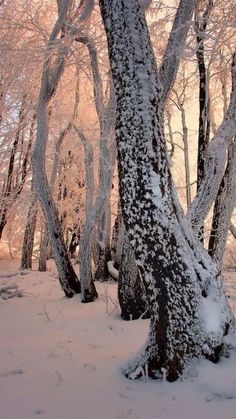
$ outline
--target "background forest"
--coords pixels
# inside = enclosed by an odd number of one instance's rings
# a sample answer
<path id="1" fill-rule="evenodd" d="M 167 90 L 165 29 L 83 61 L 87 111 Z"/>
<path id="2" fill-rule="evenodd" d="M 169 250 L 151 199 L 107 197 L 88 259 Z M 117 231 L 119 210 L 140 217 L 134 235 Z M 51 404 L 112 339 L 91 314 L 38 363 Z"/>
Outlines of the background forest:
<path id="1" fill-rule="evenodd" d="M 19 316 L 19 333 L 24 333 L 24 326 L 29 320 L 17 297 L 33 306 L 35 296 L 40 296 L 40 302 L 30 311 L 31 321 L 42 337 L 45 332 L 33 317 L 40 315 L 51 329 L 52 337 L 47 332 L 40 350 L 47 352 L 46 341 L 54 348 L 48 352 L 62 363 L 64 372 L 53 367 L 54 397 L 59 400 L 58 390 L 65 385 L 63 374 L 68 374 L 76 386 L 72 363 L 66 370 L 64 354 L 75 363 L 77 346 L 81 357 L 82 394 L 101 358 L 83 359 L 84 354 L 104 346 L 106 326 L 123 343 L 133 336 L 133 346 L 124 351 L 115 340 L 102 351 L 107 358 L 102 364 L 105 372 L 108 358 L 118 350 L 119 358 L 133 357 L 121 370 L 126 378 L 160 378 L 161 382 L 174 381 L 181 377 L 194 382 L 191 397 L 200 407 L 195 417 L 217 417 L 217 404 L 206 414 L 205 403 L 222 399 L 225 403 L 219 414 L 226 408 L 232 417 L 236 396 L 231 390 L 235 380 L 229 375 L 228 390 L 212 389 L 213 381 L 222 382 L 221 375 L 235 363 L 235 321 L 234 317 L 236 245 L 236 170 L 236 71 L 235 32 L 236 12 L 234 0 L 151 0 L 83 0 L 31 1 L 1 0 L 0 7 L 0 267 L 0 300 L 7 319 L 3 330 L 7 343 L 14 332 L 9 325 L 13 321 L 11 307 Z M 82 407 L 80 418 L 155 418 L 154 407 L 145 413 L 140 404 L 136 409 L 129 406 L 129 391 L 135 392 L 135 400 L 140 397 L 139 391 L 125 383 L 126 390 L 120 397 L 128 400 L 121 410 L 112 402 L 111 410 Z M 8 351 L 6 343 L 4 357 L 10 366 L 9 354 L 15 353 L 12 368 L 0 374 L 0 378 L 25 375 L 31 355 L 16 355 L 14 348 Z M 233 357 L 223 373 L 204 363 L 199 366 L 199 384 L 194 381 L 196 367 L 185 374 L 185 369 L 193 358 L 207 359 L 216 363 L 224 356 L 228 356 L 231 349 Z M 162 393 L 160 401 L 163 406 L 163 418 L 185 418 L 181 409 L 174 413 L 183 393 L 178 384 L 173 393 L 166 387 L 168 398 L 178 401 L 168 410 Z M 24 404 L 20 407 L 26 418 L 38 414 L 65 419 L 65 413 L 55 413 L 47 398 L 45 409 L 32 406 L 26 413 Z M 210 390 L 200 403 L 198 388 L 207 377 L 204 370 L 212 374 L 208 383 Z M 91 328 L 94 337 L 86 337 L 88 346 L 80 341 L 81 333 Z M 56 336 L 60 335 L 60 315 L 68 335 L 58 342 Z M 85 326 L 83 330 L 75 331 L 75 310 Z M 8 412 L 6 402 L 4 419 L 20 418 L 15 410 Z M 72 408 L 68 418 L 75 419 L 76 397 L 72 392 Z M 42 369 L 52 367 L 37 351 Z M 141 353 L 133 356 L 137 346 L 142 344 L 148 332 L 148 337 Z M 103 323 L 110 319 L 108 326 L 95 325 L 96 316 Z M 3 393 L 8 401 L 10 392 L 10 381 Z M 127 326 L 137 322 L 121 322 L 136 319 L 142 322 L 135 326 Z M 114 382 L 112 388 L 118 388 L 124 382 Z M 69 397 L 71 388 L 66 386 L 65 396 Z M 29 351 L 35 340 L 35 336 L 28 343 Z M 94 381 L 105 380 L 105 376 L 99 375 Z M 31 377 L 41 376 L 37 368 Z M 188 418 L 192 405 L 186 404 Z M 154 396 L 154 387 L 150 387 L 150 397 Z M 19 388 L 17 384 L 12 392 L 18 394 Z M 226 400 L 232 400 L 232 404 L 227 407 Z M 148 397 L 143 408 L 148 409 Z M 19 365 L 24 357 L 25 366 Z"/>
<path id="2" fill-rule="evenodd" d="M 50 110 L 46 156 L 46 172 L 51 192 L 61 220 L 64 238 L 72 257 L 74 257 L 84 223 L 88 220 L 96 197 L 102 194 L 99 176 L 103 175 L 102 170 L 110 170 L 112 180 L 108 189 L 106 207 L 111 209 L 111 221 L 107 222 L 106 229 L 111 230 L 117 213 L 118 197 L 117 177 L 115 166 L 115 146 L 112 150 L 112 138 L 102 141 L 104 135 L 100 128 L 110 116 L 108 105 L 110 93 L 110 79 L 104 30 L 96 3 L 94 9 L 80 29 L 81 34 L 71 47 L 60 82 L 50 104 Z M 36 118 L 41 74 L 45 50 L 52 26 L 57 16 L 57 2 L 21 2 L 8 1 L 1 4 L 1 195 L 1 254 L 20 258 L 26 222 L 33 224 L 36 217 L 33 257 L 37 259 L 45 246 L 42 242 L 44 235 L 44 219 L 33 197 L 32 184 L 31 154 L 36 134 Z M 186 47 L 181 53 L 180 67 L 165 108 L 165 130 L 173 175 L 183 207 L 187 210 L 195 194 L 200 176 L 197 169 L 198 137 L 207 143 L 216 131 L 227 109 L 231 86 L 231 60 L 235 42 L 235 14 L 233 2 L 216 1 L 212 2 L 200 1 L 195 13 L 195 17 L 189 32 Z M 146 12 L 157 61 L 161 61 L 175 12 L 175 2 L 152 2 Z M 105 236 L 111 236 L 95 219 L 93 224 L 94 234 L 102 230 Z M 211 218 L 207 218 L 205 231 L 206 247 L 211 231 Z M 103 162 L 101 155 L 107 151 L 112 161 Z M 106 137 L 113 136 L 112 127 L 104 127 Z M 229 245 L 234 246 L 232 236 L 228 235 Z M 97 237 L 100 244 L 105 238 Z M 107 168 L 100 167 L 107 162 Z M 102 218 L 100 213 L 96 218 Z M 234 229 L 230 226 L 232 234 Z"/>

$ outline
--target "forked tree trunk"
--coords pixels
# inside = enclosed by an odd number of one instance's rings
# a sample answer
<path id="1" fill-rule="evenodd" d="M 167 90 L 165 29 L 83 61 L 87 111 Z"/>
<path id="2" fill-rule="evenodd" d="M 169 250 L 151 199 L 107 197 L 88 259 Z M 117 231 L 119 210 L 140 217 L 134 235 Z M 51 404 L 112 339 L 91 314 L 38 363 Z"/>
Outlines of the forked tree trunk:
<path id="1" fill-rule="evenodd" d="M 154 378 L 166 375 L 167 380 L 172 381 L 178 378 L 187 362 L 192 358 L 204 356 L 216 361 L 223 350 L 223 337 L 234 329 L 234 320 L 222 286 L 217 267 L 197 240 L 183 214 L 175 192 L 170 172 L 163 130 L 163 99 L 168 93 L 168 88 L 164 94 L 159 82 L 158 74 L 143 10 L 137 0 L 100 0 L 100 7 L 107 35 L 109 56 L 111 65 L 117 101 L 116 135 L 118 150 L 118 162 L 121 204 L 125 226 L 135 254 L 136 262 L 144 280 L 150 308 L 151 319 L 149 335 L 143 352 L 124 371 L 127 376 L 133 378 L 140 376 L 142 372 Z M 185 38 L 195 1 L 183 0 L 180 4 L 174 24 L 175 30 L 167 47 L 175 52 L 173 42 L 177 43 L 178 49 L 182 42 L 184 29 Z M 165 65 L 162 69 L 161 77 L 172 74 L 172 79 L 167 79 L 167 85 L 171 86 L 177 69 L 173 68 L 172 55 L 167 53 L 165 57 Z M 218 323 L 213 327 L 211 319 L 217 314 Z M 214 311 L 208 309 L 210 304 Z"/>

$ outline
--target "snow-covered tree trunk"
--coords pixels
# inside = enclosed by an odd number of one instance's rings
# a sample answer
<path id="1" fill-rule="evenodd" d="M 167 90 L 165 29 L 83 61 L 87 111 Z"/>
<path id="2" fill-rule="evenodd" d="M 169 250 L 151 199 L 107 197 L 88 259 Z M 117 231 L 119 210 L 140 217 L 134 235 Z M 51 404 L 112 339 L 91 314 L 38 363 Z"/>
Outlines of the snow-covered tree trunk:
<path id="1" fill-rule="evenodd" d="M 92 269 L 92 249 L 94 238 L 94 231 L 97 221 L 96 216 L 91 220 L 89 215 L 90 215 L 94 206 L 94 170 L 93 166 L 94 162 L 92 146 L 89 139 L 85 137 L 83 131 L 78 127 L 74 124 L 74 128 L 81 140 L 84 148 L 85 159 L 86 189 L 86 200 L 85 209 L 86 219 L 82 231 L 82 237 L 80 241 L 79 259 L 80 265 L 80 274 L 82 289 L 82 302 L 86 302 L 85 303 L 94 301 L 97 297 L 97 293 L 93 278 Z"/>
<path id="2" fill-rule="evenodd" d="M 236 173 L 235 169 L 236 165 L 236 141 L 235 138 L 228 150 L 228 161 L 222 181 L 215 201 L 213 215 L 212 227 L 210 236 L 208 249 L 209 253 L 216 262 L 220 267 L 223 256 L 226 244 L 229 227 L 231 218 L 236 201 Z"/>
<path id="3" fill-rule="evenodd" d="M 58 46 L 56 50 L 56 58 L 52 59 L 51 50 L 52 47 L 59 42 L 57 38 L 65 24 L 67 18 L 68 10 L 71 6 L 71 1 L 64 1 L 61 6 L 59 16 L 51 33 L 46 50 L 45 61 L 43 66 L 40 91 L 38 103 L 37 124 L 37 132 L 36 141 L 32 156 L 33 175 L 38 196 L 44 215 L 50 239 L 57 268 L 59 280 L 66 296 L 71 297 L 75 294 L 80 292 L 80 283 L 74 271 L 65 245 L 58 213 L 53 200 L 48 183 L 45 168 L 45 157 L 48 134 L 49 103 L 54 94 L 65 67 L 65 60 L 69 53 L 70 40 L 66 37 L 61 38 Z"/>
<path id="4" fill-rule="evenodd" d="M 91 38 L 85 35 L 78 34 L 76 40 L 86 45 L 89 53 L 92 71 L 93 79 L 94 100 L 100 126 L 99 155 L 99 184 L 94 201 L 92 206 L 86 214 L 86 219 L 81 233 L 80 250 L 80 270 L 82 302 L 89 302 L 94 300 L 97 296 L 93 282 L 92 265 L 92 259 L 91 261 L 93 240 L 96 227 L 102 218 L 105 211 L 109 203 L 109 197 L 112 185 L 112 179 L 115 163 L 114 134 L 115 99 L 112 82 L 110 80 L 110 98 L 106 105 L 104 100 L 102 83 L 99 69 L 97 53 L 95 45 Z"/>
<path id="5" fill-rule="evenodd" d="M 112 181 L 113 168 L 111 164 L 110 151 L 110 143 L 111 139 L 110 134 L 110 126 L 108 130 L 106 129 L 101 133 L 100 146 L 100 180 L 96 198 L 86 217 L 82 232 L 80 244 L 80 274 L 82 289 L 82 301 L 87 302 L 92 301 L 96 298 L 96 294 L 93 295 L 95 287 L 90 285 L 93 283 L 91 262 L 92 250 L 92 241 L 94 236 L 95 228 L 101 219 L 108 204 Z"/>
<path id="6" fill-rule="evenodd" d="M 183 35 L 177 31 L 166 49 L 171 48 L 165 55 L 165 65 L 162 69 L 161 87 L 143 10 L 138 0 L 100 0 L 100 7 L 107 35 L 109 55 L 117 101 L 116 132 L 121 204 L 124 221 L 131 245 L 134 251 L 136 262 L 144 281 L 150 308 L 151 319 L 149 334 L 144 350 L 125 370 L 125 374 L 133 379 L 144 372 L 148 375 L 155 378 L 166 375 L 167 380 L 172 381 L 178 378 L 187 362 L 194 357 L 205 356 L 213 360 L 218 360 L 224 345 L 223 341 L 224 335 L 233 330 L 233 317 L 223 289 L 217 268 L 194 235 L 182 212 L 174 188 L 170 172 L 163 130 L 163 102 L 173 82 L 173 78 L 176 73 L 176 55 L 173 62 L 170 51 L 183 45 Z M 186 22 L 190 22 L 195 1 L 181 0 L 176 16 Z M 211 322 L 216 315 L 218 322 Z"/>
<path id="7" fill-rule="evenodd" d="M 60 153 L 61 147 L 65 138 L 72 128 L 72 124 L 70 121 L 65 128 L 60 132 L 57 140 L 55 146 L 55 152 L 53 161 L 52 170 L 49 182 L 49 186 L 51 195 L 53 198 L 55 187 L 55 185 L 58 173 L 58 169 L 60 158 Z M 49 234 L 46 225 L 44 225 L 43 230 L 41 237 L 40 249 L 39 262 L 39 271 L 44 272 L 47 268 L 47 264 L 48 256 L 51 252 Z M 77 108 L 77 102 L 75 106 Z"/>
<path id="8" fill-rule="evenodd" d="M 31 189 L 32 194 L 31 199 L 31 200 L 27 216 L 27 222 L 24 235 L 22 251 L 21 262 L 21 269 L 31 269 L 32 267 L 32 259 L 33 251 L 34 239 L 37 217 L 37 198 L 36 191 L 35 193 L 33 186 Z"/>

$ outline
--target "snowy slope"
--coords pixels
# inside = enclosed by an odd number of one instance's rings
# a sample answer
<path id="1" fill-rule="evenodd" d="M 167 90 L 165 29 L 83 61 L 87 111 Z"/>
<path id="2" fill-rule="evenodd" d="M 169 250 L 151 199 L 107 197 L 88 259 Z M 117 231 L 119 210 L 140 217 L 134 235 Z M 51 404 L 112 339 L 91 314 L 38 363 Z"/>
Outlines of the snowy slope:
<path id="1" fill-rule="evenodd" d="M 185 379 L 171 384 L 157 381 L 129 381 L 122 376 L 121 367 L 144 343 L 148 327 L 148 320 L 125 322 L 120 319 L 115 284 L 96 284 L 100 297 L 96 302 L 85 305 L 81 304 L 78 295 L 71 300 L 64 299 L 55 275 L 53 265 L 48 273 L 29 272 L 25 275 L 19 275 L 18 263 L 0 261 L 0 286 L 18 284 L 24 293 L 24 297 L 0 301 L 0 419 L 30 419 L 38 417 L 44 419 L 203 419 L 236 419 L 236 348 L 229 359 L 224 359 L 216 366 L 206 360 L 191 366 Z M 231 292 L 231 300 L 235 305 L 236 297 L 236 275 L 231 273 L 228 277 L 227 285 Z"/>

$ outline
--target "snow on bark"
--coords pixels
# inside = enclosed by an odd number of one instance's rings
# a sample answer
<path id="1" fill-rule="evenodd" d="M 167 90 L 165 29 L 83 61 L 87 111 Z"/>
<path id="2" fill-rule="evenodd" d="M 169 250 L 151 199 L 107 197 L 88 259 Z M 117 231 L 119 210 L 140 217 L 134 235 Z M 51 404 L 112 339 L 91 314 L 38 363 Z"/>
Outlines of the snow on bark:
<path id="1" fill-rule="evenodd" d="M 136 262 L 144 280 L 150 307 L 151 317 L 149 335 L 143 351 L 124 371 L 127 376 L 140 374 L 140 368 L 145 370 L 149 376 L 156 378 L 163 375 L 163 368 L 169 381 L 175 380 L 181 374 L 186 362 L 193 357 L 204 355 L 215 360 L 223 347 L 223 336 L 233 328 L 233 319 L 216 267 L 195 237 L 184 217 L 175 192 L 170 172 L 163 130 L 163 98 L 156 65 L 143 10 L 135 0 L 126 1 L 118 0 L 100 0 L 100 7 L 107 35 L 109 55 L 117 101 L 116 134 L 118 150 L 118 163 L 122 212 L 129 239 L 135 253 Z M 218 327 L 209 331 L 208 320 L 202 316 L 201 305 L 209 300 L 212 294 L 219 307 L 219 318 Z"/>
<path id="2" fill-rule="evenodd" d="M 119 272 L 114 266 L 114 262 L 111 260 L 107 262 L 107 267 L 109 272 L 113 279 L 115 279 L 117 282 L 119 277 Z"/>

